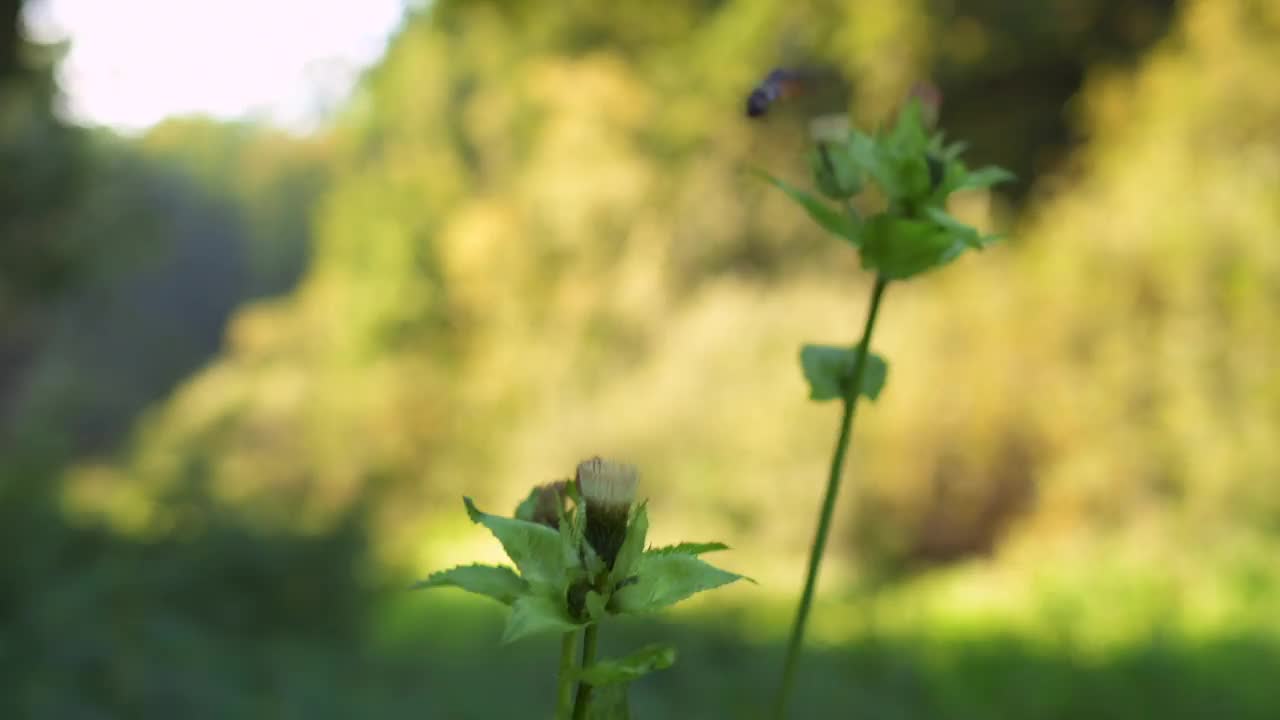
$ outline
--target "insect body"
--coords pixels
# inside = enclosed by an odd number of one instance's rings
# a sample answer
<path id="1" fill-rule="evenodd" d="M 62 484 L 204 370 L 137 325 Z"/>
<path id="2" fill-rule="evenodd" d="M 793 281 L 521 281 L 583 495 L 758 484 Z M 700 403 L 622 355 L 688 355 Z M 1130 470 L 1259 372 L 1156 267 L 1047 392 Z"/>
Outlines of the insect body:
<path id="1" fill-rule="evenodd" d="M 804 71 L 777 68 L 770 72 L 768 76 L 754 89 L 747 99 L 746 112 L 748 117 L 759 117 L 765 114 L 771 105 L 779 100 L 796 96 L 802 93 L 805 89 L 805 84 L 811 74 Z"/>

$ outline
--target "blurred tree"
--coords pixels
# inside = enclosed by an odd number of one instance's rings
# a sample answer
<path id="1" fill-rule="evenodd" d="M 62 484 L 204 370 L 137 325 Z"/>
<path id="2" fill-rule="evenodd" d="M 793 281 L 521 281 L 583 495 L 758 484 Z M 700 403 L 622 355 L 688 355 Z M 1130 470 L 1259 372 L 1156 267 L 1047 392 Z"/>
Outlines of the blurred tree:
<path id="1" fill-rule="evenodd" d="M 85 266 L 85 236 L 68 232 L 67 216 L 82 191 L 83 149 L 80 135 L 55 117 L 53 106 L 56 88 L 52 74 L 58 48 L 30 44 L 24 37 L 21 22 L 21 1 L 5 0 L 0 7 L 0 417 L 9 405 L 16 383 L 30 359 L 40 335 L 39 305 L 71 284 Z"/>
<path id="2" fill-rule="evenodd" d="M 0 0 L 0 78 L 9 78 L 18 72 L 18 52 L 21 35 L 20 20 L 22 4 L 22 0 Z"/>
<path id="3" fill-rule="evenodd" d="M 1086 138 L 1087 130 L 1075 99 L 1091 72 L 1127 68 L 1169 30 L 1178 3 L 1174 0 L 1131 0 L 1125 3 L 1102 0 L 1059 0 L 1031 3 L 1002 0 L 930 0 L 933 42 L 929 46 L 931 72 L 945 92 L 943 123 L 955 136 L 967 139 L 976 154 L 1014 170 L 1025 181 L 1007 190 L 1020 199 L 1036 185 L 1031 180 L 1058 169 L 1070 150 Z"/>
<path id="4" fill-rule="evenodd" d="M 128 431 L 134 416 L 218 350 L 231 309 L 247 300 L 288 291 L 301 273 L 309 252 L 312 212 L 327 182 L 325 143 L 241 124 L 194 120 L 169 122 L 135 143 L 66 123 L 55 111 L 57 91 L 53 73 L 61 48 L 33 45 L 22 37 L 18 4 L 5 3 L 5 36 L 14 48 L 14 62 L 0 78 L 0 322 L 0 443 L 43 444 L 69 452 L 110 450 Z"/>
<path id="5" fill-rule="evenodd" d="M 141 141 L 141 149 L 149 155 L 190 175 L 202 190 L 231 204 L 249 235 L 245 247 L 252 276 L 248 297 L 276 295 L 290 290 L 299 279 L 310 256 L 314 212 L 330 181 L 330 148 L 326 138 L 305 138 L 246 122 L 224 122 L 195 117 L 170 119 L 149 130 Z"/>
<path id="6" fill-rule="evenodd" d="M 1097 121 L 1109 78 L 1151 41 L 1162 49 L 1133 76 L 1216 87 L 1213 73 L 1267 66 L 1266 23 L 1214 16 L 1208 2 L 1187 4 L 1176 34 L 1167 34 L 1168 3 L 984 4 L 969 6 L 892 2 L 795 4 L 740 0 L 663 9 L 580 5 L 552 14 L 531 3 L 441 2 L 413 14 L 334 129 L 335 177 L 318 214 L 314 262 L 292 298 L 237 314 L 226 358 L 188 384 L 140 430 L 130 472 L 162 488 L 188 453 L 208 454 L 215 492 L 282 521 L 321 522 L 372 487 L 388 490 L 380 525 L 389 552 L 417 551 L 421 518 L 462 492 L 519 497 L 518 485 L 552 476 L 581 456 L 613 449 L 647 468 L 655 495 L 705 532 L 783 555 L 807 541 L 787 518 L 809 516 L 814 501 L 799 478 L 819 476 L 830 438 L 811 429 L 826 426 L 806 406 L 793 352 L 802 339 L 848 336 L 851 260 L 738 172 L 745 162 L 802 173 L 803 118 L 782 111 L 761 125 L 741 117 L 746 92 L 793 47 L 851 77 L 857 117 L 875 123 L 932 66 L 948 94 L 942 122 L 978 139 L 977 162 L 995 159 L 1028 172 L 1022 187 L 1050 189 L 1016 234 L 1030 246 L 1052 238 L 1055 249 L 1019 249 L 905 289 L 883 341 L 896 378 L 865 428 L 870 440 L 857 459 L 860 551 L 893 568 L 925 567 L 997 550 L 1018 527 L 1101 527 L 1106 513 L 1128 518 L 1152 495 L 1084 492 L 1071 478 L 1126 477 L 1164 489 L 1163 518 L 1200 511 L 1221 519 L 1247 495 L 1243 483 L 1280 460 L 1239 435 L 1189 430 L 1191 408 L 1226 413 L 1212 387 L 1234 376 L 1204 360 L 1141 374 L 1143 349 L 1122 339 L 1153 321 L 1121 290 L 1142 288 L 1145 299 L 1212 284 L 1192 271 L 1213 264 L 1187 250 L 1138 252 L 1175 242 L 1170 218 L 1257 251 L 1263 236 L 1218 221 L 1224 207 L 1185 202 L 1203 192 L 1186 142 L 1199 124 L 1270 147 L 1254 127 L 1271 113 L 1264 91 L 1194 106 L 1174 95 L 1139 94 L 1125 116 Z M 1263 154 L 1218 178 L 1221 188 L 1264 183 Z M 1181 471 L 1194 435 L 1220 463 L 1193 476 Z M 974 196 L 955 211 L 978 220 L 999 216 L 1000 197 Z M 1184 319 L 1161 336 L 1171 350 L 1197 343 Z M 1263 335 L 1231 335 L 1230 342 L 1261 364 Z M 1074 137 L 1091 140 L 1066 163 L 1041 161 L 1068 151 Z M 1184 311 L 1200 312 L 1218 299 L 1186 295 Z M 1267 403 L 1257 403 L 1255 427 L 1275 427 Z M 1231 389 L 1229 397 L 1265 397 L 1248 384 Z M 1264 218 L 1260 191 L 1241 207 Z M 1203 425 L 1230 428 L 1228 414 Z"/>

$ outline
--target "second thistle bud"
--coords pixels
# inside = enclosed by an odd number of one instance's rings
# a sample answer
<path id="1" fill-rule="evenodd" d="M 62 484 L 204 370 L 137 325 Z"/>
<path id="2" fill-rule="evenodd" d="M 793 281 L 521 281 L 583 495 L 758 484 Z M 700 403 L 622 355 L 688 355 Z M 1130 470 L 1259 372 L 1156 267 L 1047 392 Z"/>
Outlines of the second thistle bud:
<path id="1" fill-rule="evenodd" d="M 613 567 L 627 534 L 627 525 L 631 507 L 635 500 L 638 483 L 638 473 L 634 466 L 606 461 L 597 457 L 580 463 L 577 469 L 576 482 L 586 506 L 586 521 L 584 534 L 587 540 L 609 569 Z"/>
<path id="2" fill-rule="evenodd" d="M 848 157 L 843 146 L 837 143 L 819 142 L 809 155 L 811 171 L 818 189 L 829 198 L 837 200 L 846 200 L 862 191 L 862 182 L 857 170 Z"/>

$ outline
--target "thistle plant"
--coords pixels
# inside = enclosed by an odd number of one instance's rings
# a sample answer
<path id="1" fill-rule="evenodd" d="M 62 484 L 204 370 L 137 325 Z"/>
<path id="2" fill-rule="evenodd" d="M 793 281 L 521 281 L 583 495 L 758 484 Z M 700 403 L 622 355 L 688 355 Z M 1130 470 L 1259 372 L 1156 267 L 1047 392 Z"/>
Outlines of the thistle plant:
<path id="1" fill-rule="evenodd" d="M 649 521 L 645 502 L 637 503 L 638 477 L 635 467 L 594 458 L 579 464 L 574 479 L 535 487 L 510 518 L 482 513 L 468 497 L 463 500 L 470 519 L 486 528 L 498 539 L 514 566 L 466 565 L 435 573 L 413 587 L 418 588 L 455 587 L 499 601 L 511 609 L 502 638 L 505 643 L 542 633 L 562 634 L 555 718 L 559 720 L 627 718 L 626 688 L 629 683 L 649 673 L 672 666 L 677 653 L 669 646 L 649 645 L 621 658 L 596 659 L 599 625 L 614 615 L 641 615 L 657 612 L 693 595 L 745 578 L 705 563 L 699 555 L 728 548 L 720 543 L 689 543 L 645 549 Z"/>
<path id="2" fill-rule="evenodd" d="M 891 282 L 906 280 L 942 267 L 969 250 L 980 250 L 998 239 L 966 225 L 947 212 L 947 200 L 955 192 L 985 188 L 1014 179 L 1007 171 L 992 166 L 971 172 L 960 158 L 964 145 L 946 143 L 942 134 L 931 130 L 939 99 L 936 92 L 919 92 L 905 106 L 888 132 L 869 134 L 853 129 L 843 139 L 818 141 L 809 158 L 817 195 L 762 172 L 763 177 L 800 205 L 814 222 L 859 253 L 862 267 L 875 275 L 861 339 L 852 346 L 804 345 L 799 359 L 814 401 L 840 401 L 842 415 L 809 560 L 805 583 L 789 639 L 782 677 L 774 709 L 775 717 L 784 718 L 845 463 L 859 397 L 876 400 L 886 384 L 889 364 L 869 348 L 884 294 Z M 873 185 L 879 192 L 867 192 Z"/>

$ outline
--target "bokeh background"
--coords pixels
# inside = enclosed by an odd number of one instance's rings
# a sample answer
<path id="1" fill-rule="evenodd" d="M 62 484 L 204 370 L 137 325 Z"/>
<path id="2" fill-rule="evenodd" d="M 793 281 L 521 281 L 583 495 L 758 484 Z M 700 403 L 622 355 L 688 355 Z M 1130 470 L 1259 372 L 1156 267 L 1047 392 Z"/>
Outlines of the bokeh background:
<path id="1" fill-rule="evenodd" d="M 497 512 L 596 453 L 639 464 L 657 541 L 722 539 L 734 548 L 717 561 L 760 582 L 717 592 L 671 615 L 607 631 L 605 653 L 669 638 L 682 658 L 632 689 L 636 718 L 756 718 L 772 696 L 837 423 L 837 407 L 809 403 L 796 356 L 801 342 L 850 343 L 861 325 L 869 282 L 854 256 L 744 170 L 755 165 L 803 182 L 806 129 L 814 113 L 842 109 L 872 127 L 919 78 L 934 78 L 946 96 L 940 122 L 977 164 L 1000 163 L 1019 174 L 1017 185 L 958 199 L 957 214 L 1010 235 L 1006 243 L 888 292 L 876 345 L 892 365 L 886 393 L 863 410 L 799 683 L 795 718 L 1274 718 L 1280 715 L 1280 90 L 1280 3 L 1273 0 L 941 0 L 633 2 L 411 2 L 381 56 L 305 131 L 264 120 L 185 116 L 122 132 L 75 116 L 58 82 L 68 45 L 39 38 L 22 0 L 2 0 L 0 21 L 0 716 L 16 718 L 496 718 L 550 714 L 555 639 L 500 646 L 501 608 L 451 592 L 409 594 L 407 583 L 449 563 L 500 559 L 497 543 L 464 519 L 462 494 Z M 755 83 L 780 63 L 838 68 L 848 86 L 748 122 L 742 104 Z M 119 20 L 140 38 L 167 31 L 143 13 Z M 309 14 L 299 5 L 280 49 L 308 33 Z M 235 24 L 211 66 L 240 55 Z"/>

